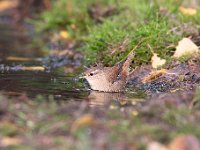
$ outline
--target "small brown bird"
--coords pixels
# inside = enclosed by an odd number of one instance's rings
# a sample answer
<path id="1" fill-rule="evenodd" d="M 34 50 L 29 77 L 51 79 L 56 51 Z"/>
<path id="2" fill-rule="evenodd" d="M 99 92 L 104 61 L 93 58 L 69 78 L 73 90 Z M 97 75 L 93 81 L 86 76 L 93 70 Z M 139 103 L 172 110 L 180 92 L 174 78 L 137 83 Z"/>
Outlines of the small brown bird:
<path id="1" fill-rule="evenodd" d="M 88 82 L 92 90 L 94 90 L 106 92 L 119 92 L 123 91 L 126 85 L 129 73 L 129 68 L 133 58 L 135 55 L 132 51 L 124 61 L 118 63 L 112 67 L 93 67 L 89 69 L 84 73 L 85 75 L 84 77 Z"/>

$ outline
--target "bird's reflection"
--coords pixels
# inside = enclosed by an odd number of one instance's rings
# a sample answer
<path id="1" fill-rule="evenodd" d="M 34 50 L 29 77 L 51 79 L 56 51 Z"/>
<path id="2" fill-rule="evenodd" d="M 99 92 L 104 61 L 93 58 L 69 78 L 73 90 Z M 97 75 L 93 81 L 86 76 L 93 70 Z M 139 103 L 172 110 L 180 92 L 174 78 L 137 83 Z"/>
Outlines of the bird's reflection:
<path id="1" fill-rule="evenodd" d="M 89 103 L 91 107 L 98 106 L 103 106 L 108 105 L 112 102 L 115 101 L 119 102 L 126 101 L 127 99 L 127 98 L 124 93 L 111 93 L 101 92 L 95 91 L 91 91 L 88 97 Z"/>

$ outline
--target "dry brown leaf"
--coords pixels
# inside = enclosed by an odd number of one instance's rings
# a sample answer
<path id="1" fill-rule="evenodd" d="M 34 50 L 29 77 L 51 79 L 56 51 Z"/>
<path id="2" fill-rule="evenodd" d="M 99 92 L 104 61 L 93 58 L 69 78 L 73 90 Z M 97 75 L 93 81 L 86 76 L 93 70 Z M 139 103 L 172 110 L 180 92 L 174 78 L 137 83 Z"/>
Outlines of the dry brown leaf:
<path id="1" fill-rule="evenodd" d="M 180 5 L 179 10 L 183 15 L 192 16 L 196 15 L 197 14 L 197 10 L 193 8 L 186 8 L 182 6 L 181 7 Z"/>
<path id="2" fill-rule="evenodd" d="M 146 83 L 156 79 L 161 76 L 166 74 L 167 72 L 167 70 L 166 69 L 162 69 L 160 70 L 154 71 L 149 74 L 149 75 L 144 77 L 142 81 L 142 83 Z"/>
<path id="3" fill-rule="evenodd" d="M 91 114 L 86 114 L 82 116 L 76 120 L 74 122 L 72 125 L 72 131 L 74 131 L 81 127 L 91 125 L 95 123 L 95 120 Z"/>
<path id="4" fill-rule="evenodd" d="M 1 1 L 0 2 L 0 11 L 4 11 L 8 9 L 14 8 L 18 6 L 19 2 L 18 0 L 3 0 Z"/>
<path id="5" fill-rule="evenodd" d="M 173 56 L 173 57 L 177 58 L 181 58 L 180 57 L 185 55 L 190 54 L 198 53 L 199 51 L 199 49 L 197 45 L 193 43 L 191 39 L 187 38 L 183 38 L 180 42 L 179 40 L 178 47 L 177 45 L 176 50 Z"/>
<path id="6" fill-rule="evenodd" d="M 159 67 L 163 66 L 166 62 L 166 60 L 164 59 L 162 59 L 156 55 L 159 55 L 157 53 L 153 53 L 153 55 L 151 59 L 152 65 L 153 68 L 157 69 Z"/>
<path id="7" fill-rule="evenodd" d="M 0 142 L 3 147 L 10 146 L 14 146 L 18 145 L 22 143 L 22 140 L 18 138 L 10 137 L 5 137 L 1 139 L 1 142 Z"/>

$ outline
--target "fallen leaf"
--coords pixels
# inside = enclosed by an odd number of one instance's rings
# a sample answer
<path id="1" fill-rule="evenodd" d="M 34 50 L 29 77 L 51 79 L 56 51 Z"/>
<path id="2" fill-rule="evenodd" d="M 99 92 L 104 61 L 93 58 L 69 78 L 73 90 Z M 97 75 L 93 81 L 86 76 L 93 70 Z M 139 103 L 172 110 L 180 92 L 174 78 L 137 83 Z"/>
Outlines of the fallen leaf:
<path id="1" fill-rule="evenodd" d="M 162 59 L 156 55 L 159 55 L 157 53 L 153 53 L 153 55 L 151 59 L 152 65 L 153 68 L 157 69 L 159 67 L 163 66 L 166 62 L 166 60 L 164 59 Z"/>
<path id="2" fill-rule="evenodd" d="M 199 141 L 195 136 L 191 135 L 183 135 L 181 136 L 177 136 L 169 145 L 170 150 L 200 150 L 200 143 Z"/>
<path id="3" fill-rule="evenodd" d="M 10 56 L 6 58 L 6 60 L 11 61 L 32 61 L 37 59 L 32 58 L 20 57 Z"/>
<path id="4" fill-rule="evenodd" d="M 181 90 L 182 89 L 179 88 L 175 89 L 169 91 L 172 93 L 174 93 Z"/>
<path id="5" fill-rule="evenodd" d="M 178 47 L 177 45 L 176 50 L 173 56 L 173 57 L 178 58 L 179 58 L 184 55 L 190 54 L 194 54 L 200 51 L 199 50 L 199 49 L 197 45 L 193 43 L 191 39 L 187 38 L 183 38 L 180 42 L 179 40 Z"/>
<path id="6" fill-rule="evenodd" d="M 20 70 L 27 71 L 44 71 L 46 69 L 44 67 L 40 66 L 32 66 L 28 67 L 21 67 Z"/>
<path id="7" fill-rule="evenodd" d="M 117 106 L 113 105 L 111 105 L 110 104 L 109 109 L 113 110 L 117 109 Z"/>
<path id="8" fill-rule="evenodd" d="M 134 116 L 138 116 L 139 112 L 138 114 L 138 111 L 133 111 L 130 113 Z"/>
<path id="9" fill-rule="evenodd" d="M 152 72 L 148 75 L 143 78 L 142 83 L 146 83 L 156 79 L 161 76 L 166 74 L 167 72 L 167 70 L 166 69 L 162 69 L 160 70 L 154 71 Z"/>
<path id="10" fill-rule="evenodd" d="M 76 53 L 74 51 L 67 49 L 65 50 L 53 50 L 51 53 L 50 51 L 50 55 L 55 56 L 60 56 L 58 57 L 67 56 L 74 56 Z"/>
<path id="11" fill-rule="evenodd" d="M 13 1 L 9 0 L 4 0 L 0 1 L 0 11 L 4 11 L 8 9 L 14 8 L 18 6 L 19 2 L 18 0 L 11 0 Z"/>
<path id="12" fill-rule="evenodd" d="M 147 149 L 148 150 L 171 150 L 169 149 L 165 146 L 157 142 L 152 142 L 148 144 Z"/>
<path id="13" fill-rule="evenodd" d="M 69 33 L 67 31 L 63 30 L 62 31 L 61 30 L 59 34 L 61 38 L 65 39 L 69 38 Z"/>
<path id="14" fill-rule="evenodd" d="M 90 114 L 86 114 L 82 116 L 76 120 L 74 122 L 72 125 L 72 129 L 70 130 L 75 131 L 78 129 L 78 128 L 91 125 L 95 123 L 95 121 L 92 115 Z"/>
<path id="15" fill-rule="evenodd" d="M 14 146 L 18 145 L 22 143 L 22 140 L 18 138 L 12 137 L 5 137 L 3 138 L 2 138 L 0 143 L 3 147 L 10 146 Z"/>
<path id="16" fill-rule="evenodd" d="M 180 5 L 179 10 L 183 15 L 192 16 L 196 15 L 197 14 L 197 10 L 193 8 L 186 8 L 182 6 L 181 7 Z"/>

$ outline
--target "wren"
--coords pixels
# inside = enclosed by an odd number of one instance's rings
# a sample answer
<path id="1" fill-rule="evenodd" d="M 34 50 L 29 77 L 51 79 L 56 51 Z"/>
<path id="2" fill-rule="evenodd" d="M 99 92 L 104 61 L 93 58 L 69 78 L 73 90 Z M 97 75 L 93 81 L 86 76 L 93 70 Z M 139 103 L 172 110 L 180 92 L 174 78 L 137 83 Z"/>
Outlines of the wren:
<path id="1" fill-rule="evenodd" d="M 133 58 L 135 54 L 132 51 L 125 60 L 120 62 L 116 64 L 112 67 L 103 67 L 101 66 L 93 67 L 84 72 L 84 77 L 88 82 L 92 90 L 100 91 L 105 92 L 122 92 L 124 89 L 126 85 L 129 74 L 129 68 Z"/>

